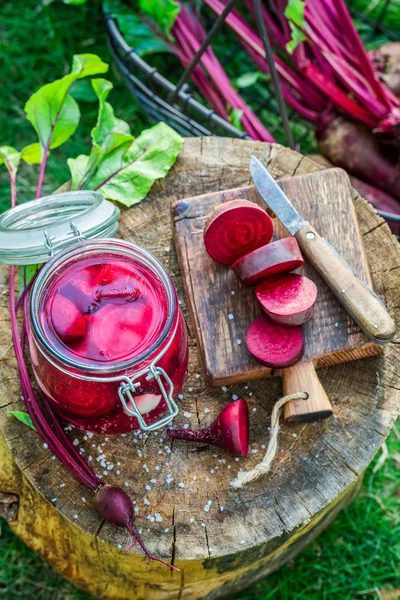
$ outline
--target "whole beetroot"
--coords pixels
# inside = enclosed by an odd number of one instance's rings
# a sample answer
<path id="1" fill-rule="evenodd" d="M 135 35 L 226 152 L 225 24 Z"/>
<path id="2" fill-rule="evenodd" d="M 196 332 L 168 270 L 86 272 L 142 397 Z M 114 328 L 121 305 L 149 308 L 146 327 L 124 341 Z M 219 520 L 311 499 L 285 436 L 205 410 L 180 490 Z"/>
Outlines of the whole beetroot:
<path id="1" fill-rule="evenodd" d="M 360 179 L 386 191 L 391 195 L 400 198 L 400 170 L 398 166 L 398 148 L 381 144 L 376 136 L 365 127 L 342 117 L 331 118 L 328 114 L 326 120 L 317 132 L 317 139 L 321 153 L 335 165 L 344 169 L 350 174 Z"/>
<path id="2" fill-rule="evenodd" d="M 159 562 L 176 571 L 179 571 L 179 569 L 160 558 L 152 555 L 148 550 L 134 526 L 134 512 L 132 502 L 129 496 L 125 491 L 118 487 L 113 485 L 102 485 L 95 495 L 95 507 L 100 517 L 115 526 L 127 528 L 129 532 L 132 536 L 134 541 L 138 543 L 149 561 L 152 560 Z"/>

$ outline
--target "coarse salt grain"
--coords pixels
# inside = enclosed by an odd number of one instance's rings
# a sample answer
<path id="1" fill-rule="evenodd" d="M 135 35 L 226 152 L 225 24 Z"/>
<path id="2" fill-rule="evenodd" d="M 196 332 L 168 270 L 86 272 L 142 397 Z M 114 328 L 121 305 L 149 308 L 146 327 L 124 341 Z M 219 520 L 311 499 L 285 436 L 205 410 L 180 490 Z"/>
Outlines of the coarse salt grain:
<path id="1" fill-rule="evenodd" d="M 78 519 L 78 514 L 74 514 L 74 519 Z"/>
<path id="2" fill-rule="evenodd" d="M 228 319 L 231 320 L 233 320 L 234 319 L 234 315 L 231 313 L 228 314 Z"/>
<path id="3" fill-rule="evenodd" d="M 185 418 L 189 418 L 187 419 L 191 418 L 192 414 L 188 412 L 186 410 L 183 414 Z"/>
<path id="4" fill-rule="evenodd" d="M 179 482 L 181 483 L 178 483 L 178 487 L 183 488 L 185 488 L 185 486 L 183 482 Z"/>
<path id="5" fill-rule="evenodd" d="M 205 409 L 204 407 L 204 413 L 207 414 L 210 412 L 210 409 L 206 407 Z"/>
<path id="6" fill-rule="evenodd" d="M 74 439 L 73 444 L 75 446 L 79 445 L 79 441 L 78 439 Z"/>
<path id="7" fill-rule="evenodd" d="M 143 503 L 146 505 L 150 505 L 150 501 L 146 498 L 144 498 Z"/>
<path id="8" fill-rule="evenodd" d="M 159 513 L 155 513 L 155 518 L 156 522 L 162 522 L 163 520 L 163 519 Z"/>
<path id="9" fill-rule="evenodd" d="M 252 449 L 252 453 L 255 454 L 259 451 L 256 449 Z"/>
<path id="10" fill-rule="evenodd" d="M 237 344 L 240 345 L 241 345 L 242 342 L 241 339 L 237 339 Z"/>
<path id="11" fill-rule="evenodd" d="M 43 448 L 48 449 L 48 444 L 47 443 L 43 443 Z"/>
<path id="12" fill-rule="evenodd" d="M 164 531 L 166 533 L 168 533 L 169 529 L 170 528 L 165 528 Z"/>
<path id="13" fill-rule="evenodd" d="M 125 487 L 128 487 L 129 483 L 130 482 L 125 481 L 124 484 Z"/>
<path id="14" fill-rule="evenodd" d="M 228 388 L 226 386 L 222 386 L 221 389 L 223 392 L 227 392 Z"/>
<path id="15" fill-rule="evenodd" d="M 65 487 L 65 483 L 61 483 L 59 487 L 61 488 Z"/>
<path id="16" fill-rule="evenodd" d="M 297 434 L 295 433 L 293 433 L 292 436 L 293 438 L 297 438 Z"/>
<path id="17" fill-rule="evenodd" d="M 232 395 L 232 400 L 234 400 L 234 401 L 238 400 L 238 396 L 235 394 Z"/>

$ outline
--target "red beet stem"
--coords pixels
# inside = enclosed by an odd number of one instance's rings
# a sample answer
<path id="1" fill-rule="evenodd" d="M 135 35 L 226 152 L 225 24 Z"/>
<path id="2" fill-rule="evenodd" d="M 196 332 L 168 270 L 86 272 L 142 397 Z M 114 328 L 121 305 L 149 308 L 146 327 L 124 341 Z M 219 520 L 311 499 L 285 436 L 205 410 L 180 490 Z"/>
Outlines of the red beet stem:
<path id="1" fill-rule="evenodd" d="M 301 267 L 304 263 L 297 241 L 294 237 L 288 237 L 276 241 L 255 250 L 237 261 L 232 265 L 232 269 L 238 277 L 248 285 L 274 274 L 291 271 Z"/>
<path id="2" fill-rule="evenodd" d="M 290 327 L 284 326 L 274 323 L 265 316 L 261 316 L 254 321 L 250 326 L 246 335 L 246 345 L 251 354 L 262 364 L 271 368 L 285 368 L 291 366 L 299 361 L 302 357 L 304 353 L 304 342 L 301 327 Z"/>
<path id="3" fill-rule="evenodd" d="M 185 430 L 179 425 L 177 429 L 171 430 L 167 430 L 168 437 L 175 439 L 211 444 L 222 448 L 231 455 L 246 456 L 248 452 L 249 436 L 249 423 L 247 402 L 242 398 L 229 404 L 223 409 L 215 420 L 207 427 L 197 430 Z"/>
<path id="4" fill-rule="evenodd" d="M 267 213 L 255 203 L 246 200 L 238 199 L 217 205 L 208 215 L 204 227 L 204 241 L 207 252 L 218 263 L 230 265 L 248 253 L 268 243 L 272 236 L 274 227 L 271 219 Z"/>
<path id="5" fill-rule="evenodd" d="M 260 304 L 264 311 L 271 320 L 277 323 L 288 326 L 298 326 L 303 324 L 312 317 L 314 307 L 317 296 L 317 289 L 315 283 L 306 277 L 301 275 L 285 273 L 272 276 L 259 282 L 255 289 L 256 296 Z"/>

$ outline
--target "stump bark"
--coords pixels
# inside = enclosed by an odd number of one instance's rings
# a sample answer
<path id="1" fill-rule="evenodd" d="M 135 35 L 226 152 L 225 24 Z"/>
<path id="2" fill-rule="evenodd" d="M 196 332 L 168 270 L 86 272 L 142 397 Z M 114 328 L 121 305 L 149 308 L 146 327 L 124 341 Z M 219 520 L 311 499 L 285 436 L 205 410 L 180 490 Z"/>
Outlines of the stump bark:
<path id="1" fill-rule="evenodd" d="M 227 390 L 206 388 L 202 377 L 191 324 L 188 317 L 173 244 L 169 208 L 174 199 L 249 184 L 249 159 L 252 152 L 265 162 L 275 177 L 291 176 L 324 168 L 299 154 L 281 146 L 219 138 L 186 139 L 180 158 L 166 179 L 157 183 L 145 201 L 121 214 L 119 236 L 143 246 L 160 259 L 174 279 L 184 309 L 191 340 L 189 374 L 181 402 L 180 421 L 194 428 L 210 422 L 233 395 L 249 398 L 252 451 L 247 458 L 237 461 L 214 449 L 198 453 L 185 443 L 166 439 L 159 433 L 102 438 L 72 428 L 70 433 L 78 448 L 105 480 L 121 486 L 137 501 L 137 525 L 152 552 L 170 560 L 182 570 L 175 574 L 157 564 L 146 566 L 138 549 L 126 553 L 127 535 L 100 520 L 92 507 L 92 495 L 79 485 L 46 449 L 37 434 L 7 414 L 9 410 L 23 410 L 10 331 L 8 300 L 8 267 L 0 268 L 0 350 L 2 358 L 0 389 L 0 515 L 6 516 L 15 532 L 58 571 L 78 586 L 100 597 L 119 600 L 211 600 L 224 596 L 229 597 L 280 567 L 311 541 L 351 499 L 360 485 L 363 472 L 386 437 L 400 410 L 400 331 L 381 356 L 318 370 L 319 376 L 333 404 L 335 417 L 323 423 L 281 427 L 280 448 L 271 473 L 243 490 L 234 490 L 228 486 L 239 468 L 249 469 L 259 461 L 269 438 L 267 428 L 273 404 L 282 394 L 280 378 L 235 385 Z M 385 222 L 354 192 L 354 200 L 375 287 L 399 325 L 400 254 L 398 245 Z"/>

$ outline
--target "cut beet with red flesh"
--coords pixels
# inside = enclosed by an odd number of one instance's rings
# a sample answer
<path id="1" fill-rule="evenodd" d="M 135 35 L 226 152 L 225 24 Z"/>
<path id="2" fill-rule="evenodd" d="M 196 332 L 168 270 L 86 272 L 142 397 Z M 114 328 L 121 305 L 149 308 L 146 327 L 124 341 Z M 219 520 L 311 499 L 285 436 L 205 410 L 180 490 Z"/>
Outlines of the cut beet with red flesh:
<path id="1" fill-rule="evenodd" d="M 248 285 L 275 274 L 294 270 L 302 266 L 304 262 L 297 240 L 293 237 L 283 238 L 255 250 L 237 261 L 232 265 L 232 269 L 238 277 Z"/>
<path id="2" fill-rule="evenodd" d="M 272 322 L 265 316 L 261 316 L 254 321 L 250 326 L 246 335 L 246 341 L 247 347 L 251 354 L 262 364 L 271 368 L 283 368 L 291 366 L 299 361 L 302 357 L 304 353 L 304 343 L 302 331 L 300 327 L 289 327 L 280 325 Z"/>
<path id="3" fill-rule="evenodd" d="M 255 203 L 245 200 L 239 199 L 223 203 L 214 208 L 209 214 L 205 222 L 204 231 L 204 241 L 207 252 L 215 261 L 222 264 L 231 265 L 240 258 L 269 242 L 273 233 L 273 222 L 267 213 Z"/>
<path id="4" fill-rule="evenodd" d="M 54 329 L 59 337 L 64 341 L 76 339 L 85 336 L 86 332 L 86 322 L 84 317 L 79 311 L 75 304 L 70 300 L 57 293 L 54 296 L 51 306 L 51 318 Z"/>
<path id="5" fill-rule="evenodd" d="M 305 276 L 294 274 L 286 273 L 272 276 L 258 283 L 255 289 L 256 296 L 265 312 L 272 321 L 285 325 L 294 326 L 302 325 L 312 317 L 314 307 L 317 296 L 317 288 L 314 282 Z"/>

